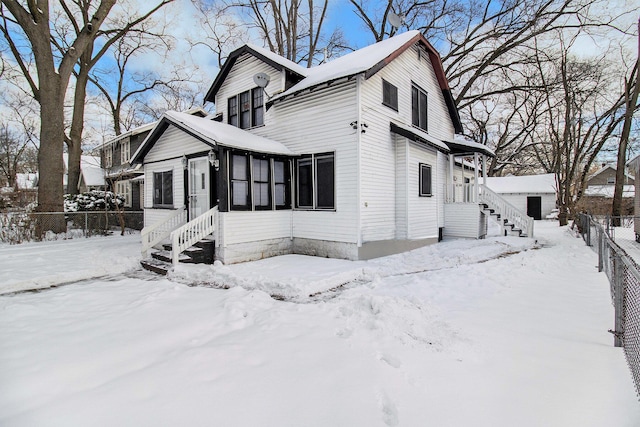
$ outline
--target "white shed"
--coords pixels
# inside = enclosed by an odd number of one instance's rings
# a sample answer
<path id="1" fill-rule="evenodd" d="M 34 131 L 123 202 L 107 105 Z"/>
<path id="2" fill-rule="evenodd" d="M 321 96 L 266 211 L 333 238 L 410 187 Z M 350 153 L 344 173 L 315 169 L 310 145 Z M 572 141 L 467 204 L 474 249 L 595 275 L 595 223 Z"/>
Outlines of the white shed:
<path id="1" fill-rule="evenodd" d="M 514 206 L 531 217 L 538 220 L 547 217 L 556 206 L 557 186 L 556 174 L 547 174 L 520 176 L 492 177 L 487 177 L 486 185 L 490 189 L 501 196 Z"/>

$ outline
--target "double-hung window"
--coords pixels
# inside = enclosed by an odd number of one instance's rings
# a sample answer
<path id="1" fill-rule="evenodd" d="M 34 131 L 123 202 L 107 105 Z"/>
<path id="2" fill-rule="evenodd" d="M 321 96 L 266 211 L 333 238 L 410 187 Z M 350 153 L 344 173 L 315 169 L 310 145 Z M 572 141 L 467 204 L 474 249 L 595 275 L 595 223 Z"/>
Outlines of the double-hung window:
<path id="1" fill-rule="evenodd" d="M 113 147 L 114 146 L 110 145 L 104 148 L 104 167 L 107 168 L 111 168 L 113 164 L 113 160 L 112 162 L 113 156 Z"/>
<path id="2" fill-rule="evenodd" d="M 128 139 L 121 141 L 121 157 L 120 161 L 121 165 L 125 165 L 130 159 L 130 143 L 129 139 Z"/>
<path id="3" fill-rule="evenodd" d="M 412 85 L 411 91 L 412 101 L 412 124 L 417 127 L 425 131 L 428 131 L 427 112 L 427 93 L 416 85 Z"/>
<path id="4" fill-rule="evenodd" d="M 383 85 L 383 105 L 398 111 L 398 94 L 397 87 L 383 79 L 382 81 Z"/>
<path id="5" fill-rule="evenodd" d="M 274 202 L 276 209 L 288 209 L 291 207 L 289 186 L 290 181 L 289 162 L 282 160 L 274 160 Z"/>
<path id="6" fill-rule="evenodd" d="M 270 190 L 271 184 L 270 175 L 271 177 L 270 168 L 270 159 L 266 158 L 257 158 L 253 157 L 253 188 L 254 206 L 256 210 L 266 210 L 271 209 L 271 203 Z"/>
<path id="7" fill-rule="evenodd" d="M 154 188 L 153 199 L 153 203 L 154 207 L 173 207 L 173 171 L 154 172 L 153 177 Z"/>
<path id="8" fill-rule="evenodd" d="M 251 208 L 250 203 L 249 183 L 250 181 L 248 161 L 248 156 L 237 154 L 231 154 L 231 208 L 237 210 L 247 210 Z"/>
<path id="9" fill-rule="evenodd" d="M 421 163 L 419 165 L 419 197 L 428 197 L 432 196 L 432 169 L 430 165 Z"/>
<path id="10" fill-rule="evenodd" d="M 324 153 L 305 156 L 297 160 L 296 165 L 297 190 L 296 207 L 304 209 L 335 209 L 335 157 L 334 153 Z"/>
<path id="11" fill-rule="evenodd" d="M 244 129 L 259 126 L 264 124 L 264 93 L 263 88 L 258 87 L 241 93 L 228 99 L 228 123 L 234 126 Z"/>
<path id="12" fill-rule="evenodd" d="M 116 182 L 116 190 L 117 194 L 121 196 L 125 199 L 124 204 L 125 207 L 131 207 L 131 184 L 129 180 L 122 180 Z"/>

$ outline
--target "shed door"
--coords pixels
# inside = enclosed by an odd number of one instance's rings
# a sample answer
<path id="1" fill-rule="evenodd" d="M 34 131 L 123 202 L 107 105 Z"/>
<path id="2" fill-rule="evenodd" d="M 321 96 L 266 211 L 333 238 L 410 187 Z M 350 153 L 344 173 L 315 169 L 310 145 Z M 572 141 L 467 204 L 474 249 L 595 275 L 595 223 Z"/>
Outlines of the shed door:
<path id="1" fill-rule="evenodd" d="M 209 189 L 209 163 L 206 157 L 205 158 L 189 159 L 189 166 L 188 186 L 189 190 L 189 219 L 191 220 L 199 216 L 209 210 L 210 202 L 209 198 L 210 194 Z"/>
<path id="2" fill-rule="evenodd" d="M 542 220 L 542 203 L 541 196 L 528 196 L 527 199 L 527 215 L 537 220 Z"/>

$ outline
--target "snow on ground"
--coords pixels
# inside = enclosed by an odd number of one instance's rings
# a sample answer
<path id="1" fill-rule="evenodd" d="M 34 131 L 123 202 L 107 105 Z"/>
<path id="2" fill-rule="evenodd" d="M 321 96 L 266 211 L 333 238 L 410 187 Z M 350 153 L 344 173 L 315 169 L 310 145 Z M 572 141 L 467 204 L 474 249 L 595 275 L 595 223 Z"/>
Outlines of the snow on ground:
<path id="1" fill-rule="evenodd" d="M 531 239 L 493 238 L 482 241 L 452 241 L 365 263 L 297 256 L 280 257 L 242 265 L 205 267 L 182 266 L 168 279 L 130 272 L 33 293 L 0 295 L 0 425 L 129 426 L 151 425 L 302 426 L 640 426 L 640 409 L 622 351 L 612 346 L 611 328 L 613 316 L 606 277 L 596 271 L 596 255 L 567 228 L 558 228 L 556 223 L 536 222 L 538 245 Z M 83 248 L 63 247 L 67 256 L 84 261 L 80 269 L 90 269 L 88 260 L 96 257 Z M 34 284 L 59 274 L 54 264 L 33 271 Z M 97 249 L 111 240 L 89 239 L 101 257 L 112 257 L 115 249 Z M 29 265 L 29 254 L 15 252 L 12 267 Z M 191 281 L 230 287 L 184 286 Z M 33 252 L 43 253 L 47 245 L 31 244 Z M 347 286 L 309 297 L 348 282 Z M 269 294 L 284 296 L 285 301 L 272 298 Z"/>
<path id="2" fill-rule="evenodd" d="M 0 294 L 32 289 L 40 289 L 76 281 L 121 273 L 138 267 L 140 259 L 140 233 L 133 234 L 116 235 L 43 242 L 33 242 L 16 245 L 0 244 Z"/>

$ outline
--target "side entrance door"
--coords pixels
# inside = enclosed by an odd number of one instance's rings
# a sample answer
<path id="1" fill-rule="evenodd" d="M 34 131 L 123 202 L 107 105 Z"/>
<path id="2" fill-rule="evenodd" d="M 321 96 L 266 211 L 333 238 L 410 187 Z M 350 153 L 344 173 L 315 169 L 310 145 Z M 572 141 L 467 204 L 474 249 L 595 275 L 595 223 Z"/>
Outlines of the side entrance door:
<path id="1" fill-rule="evenodd" d="M 188 188 L 189 192 L 189 220 L 194 219 L 210 209 L 210 194 L 209 187 L 210 183 L 209 170 L 209 163 L 206 157 L 189 160 Z"/>
<path id="2" fill-rule="evenodd" d="M 542 209 L 542 205 L 541 196 L 528 196 L 527 199 L 527 215 L 537 220 L 541 220 Z"/>

